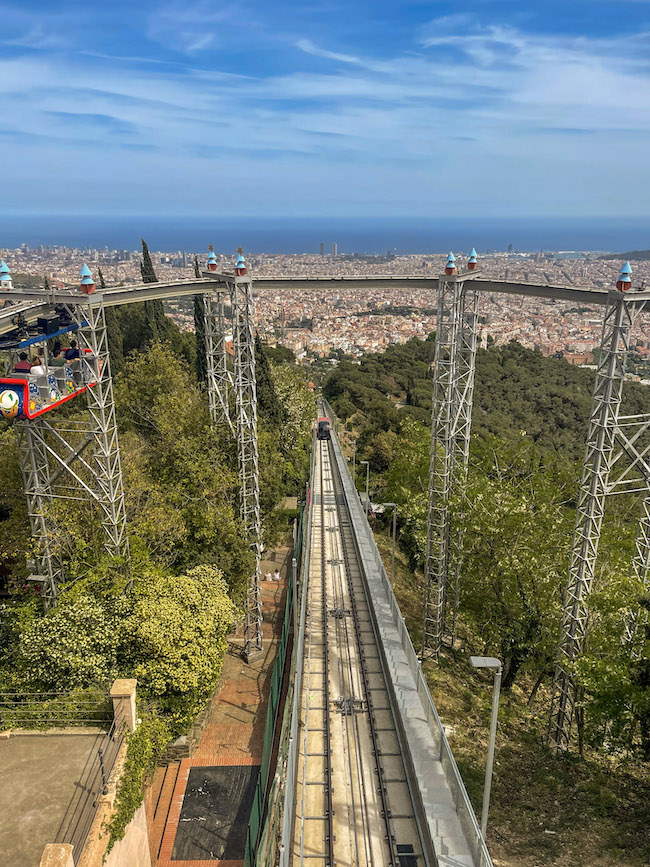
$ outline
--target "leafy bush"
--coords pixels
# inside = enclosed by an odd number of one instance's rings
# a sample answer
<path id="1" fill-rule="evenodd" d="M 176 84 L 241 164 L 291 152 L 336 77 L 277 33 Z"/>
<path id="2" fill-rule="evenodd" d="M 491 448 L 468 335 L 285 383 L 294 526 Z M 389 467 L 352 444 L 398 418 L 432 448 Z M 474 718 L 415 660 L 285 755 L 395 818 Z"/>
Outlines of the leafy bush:
<path id="1" fill-rule="evenodd" d="M 108 828 L 110 837 L 107 852 L 111 850 L 116 841 L 123 838 L 128 825 L 143 799 L 145 786 L 150 779 L 158 763 L 163 757 L 167 745 L 171 738 L 171 733 L 165 722 L 151 713 L 147 713 L 142 716 L 135 731 L 127 735 L 127 752 L 124 769 L 117 788 L 114 813 Z"/>
<path id="2" fill-rule="evenodd" d="M 121 654 L 127 670 L 138 679 L 139 686 L 145 695 L 160 700 L 162 707 L 172 714 L 174 731 L 184 727 L 208 696 L 219 676 L 228 633 L 234 623 L 235 607 L 229 597 L 221 572 L 213 566 L 199 566 L 178 577 L 162 573 L 148 574 L 135 583 L 129 612 L 122 622 Z"/>
<path id="3" fill-rule="evenodd" d="M 19 663 L 23 668 L 27 682 L 44 690 L 62 690 L 105 683 L 115 677 L 117 672 L 117 652 L 120 639 L 119 623 L 113 611 L 101 600 L 85 595 L 74 597 L 63 595 L 58 605 L 45 616 L 32 622 L 22 633 L 19 646 Z"/>

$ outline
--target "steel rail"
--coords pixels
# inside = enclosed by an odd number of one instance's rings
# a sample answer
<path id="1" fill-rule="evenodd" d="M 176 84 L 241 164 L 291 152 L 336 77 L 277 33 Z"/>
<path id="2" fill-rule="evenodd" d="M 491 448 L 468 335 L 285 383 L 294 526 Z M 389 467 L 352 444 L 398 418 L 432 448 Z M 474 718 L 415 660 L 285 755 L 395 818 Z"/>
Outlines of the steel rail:
<path id="1" fill-rule="evenodd" d="M 360 859 L 359 850 L 359 834 L 353 829 L 354 844 L 356 853 L 356 864 L 365 863 L 369 865 L 373 863 L 369 834 L 368 806 L 363 769 L 363 758 L 358 716 L 353 713 L 347 713 L 342 709 L 345 715 L 346 750 L 349 776 L 352 816 L 357 816 L 352 760 L 354 755 L 354 761 L 359 799 L 359 813 L 361 821 L 361 830 L 365 853 L 365 862 Z M 343 699 L 348 698 L 354 704 L 354 667 L 351 651 L 351 642 L 346 617 L 337 617 L 335 626 L 337 646 L 341 652 L 339 659 L 340 682 L 342 686 L 347 682 L 347 687 L 339 698 Z M 340 566 L 345 564 L 345 559 L 335 556 L 341 563 L 333 564 L 332 575 L 335 607 L 345 611 L 345 592 Z M 334 485 L 333 470 L 326 441 L 321 441 L 321 463 L 327 456 L 331 493 L 334 503 L 330 510 L 336 513 L 335 521 L 338 525 L 338 534 L 332 532 L 331 536 L 340 538 L 340 526 Z M 330 531 L 337 530 L 336 526 L 329 526 Z M 338 554 L 338 544 L 335 551 L 330 552 Z M 344 665 L 343 654 L 348 665 Z M 343 553 L 341 540 L 341 553 Z M 345 670 L 347 666 L 347 679 Z"/>
<path id="2" fill-rule="evenodd" d="M 328 831 L 325 842 L 328 855 L 327 867 L 335 867 L 334 838 L 334 821 L 331 750 L 331 727 L 330 712 L 331 704 L 329 678 L 330 669 L 329 656 L 326 563 L 325 501 L 323 460 L 321 452 L 320 470 L 321 542 L 322 632 L 323 638 L 323 660 L 324 698 L 324 714 L 326 753 L 325 761 L 326 765 L 326 805 L 327 827 Z"/>
<path id="3" fill-rule="evenodd" d="M 338 474 L 338 468 L 333 458 L 331 442 L 327 444 L 330 455 L 330 464 L 332 468 L 332 477 L 336 495 L 335 499 L 339 524 L 341 544 L 348 584 L 348 591 L 352 605 L 352 615 L 356 640 L 359 656 L 360 670 L 364 695 L 367 709 L 376 771 L 378 779 L 378 792 L 381 801 L 382 813 L 386 831 L 385 837 L 390 856 L 387 867 L 399 867 L 399 865 L 387 796 L 387 787 L 384 771 L 380 758 L 381 754 L 373 704 L 358 613 L 356 596 L 351 577 L 350 560 L 350 554 L 343 532 L 342 507 L 341 500 L 345 499 Z M 348 511 L 348 524 L 350 517 Z"/>

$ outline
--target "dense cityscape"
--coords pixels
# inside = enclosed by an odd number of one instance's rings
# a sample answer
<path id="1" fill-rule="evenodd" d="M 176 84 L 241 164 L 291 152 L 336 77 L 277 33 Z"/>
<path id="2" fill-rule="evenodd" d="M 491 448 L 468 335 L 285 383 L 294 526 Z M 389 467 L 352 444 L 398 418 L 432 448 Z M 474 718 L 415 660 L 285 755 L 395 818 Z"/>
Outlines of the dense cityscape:
<path id="1" fill-rule="evenodd" d="M 424 338 L 435 329 L 435 298 L 428 290 L 396 287 L 392 290 L 355 289 L 325 294 L 320 289 L 256 290 L 257 322 L 260 334 L 270 342 L 279 341 L 304 361 L 339 353 L 356 356 L 381 350 L 393 343 L 402 343 L 414 337 Z M 592 350 L 599 340 L 601 317 L 600 311 L 545 299 L 527 299 L 503 295 L 485 295 L 480 300 L 481 341 L 484 346 L 491 338 L 498 346 L 514 340 L 547 356 L 556 355 L 578 365 L 592 363 Z M 3 252 L 19 287 L 21 274 L 61 287 L 77 285 L 80 265 L 85 260 L 92 269 L 101 268 L 107 285 L 140 283 L 140 250 L 77 249 L 23 245 L 18 249 Z M 253 276 L 386 275 L 435 275 L 444 269 L 444 255 L 393 255 L 374 256 L 340 254 L 335 243 L 331 253 L 309 254 L 281 255 L 251 254 L 250 265 Z M 574 252 L 524 254 L 510 251 L 480 254 L 479 268 L 482 276 L 525 282 L 605 287 L 614 285 L 621 263 L 616 259 L 600 259 L 599 254 Z M 187 279 L 194 273 L 194 253 L 178 251 L 152 254 L 159 280 Z M 184 331 L 195 328 L 191 306 L 186 300 L 168 303 L 168 312 Z M 633 342 L 641 359 L 650 355 L 650 323 L 644 317 L 637 328 Z M 650 281 L 650 261 L 634 263 L 634 284 Z M 219 271 L 232 268 L 231 255 L 217 255 Z M 204 264 L 205 252 L 198 254 L 199 262 Z"/>

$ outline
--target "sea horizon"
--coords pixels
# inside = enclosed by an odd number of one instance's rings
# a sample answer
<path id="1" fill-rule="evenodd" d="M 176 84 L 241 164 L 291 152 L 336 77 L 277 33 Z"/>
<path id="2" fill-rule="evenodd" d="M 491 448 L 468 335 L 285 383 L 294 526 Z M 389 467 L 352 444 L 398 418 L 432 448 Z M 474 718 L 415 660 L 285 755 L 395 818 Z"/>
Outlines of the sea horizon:
<path id="1" fill-rule="evenodd" d="M 511 244 L 513 251 L 526 253 L 541 251 L 618 252 L 650 248 L 650 216 L 615 220 L 606 217 L 435 218 L 395 217 L 309 217 L 179 217 L 141 216 L 34 214 L 6 215 L 0 216 L 0 249 L 14 249 L 25 243 L 31 248 L 56 245 L 77 248 L 138 249 L 143 236 L 153 251 L 202 251 L 212 242 L 217 253 L 231 253 L 241 246 L 249 253 L 290 255 L 319 252 L 321 242 L 329 255 L 335 242 L 340 254 L 385 254 L 388 250 L 397 254 L 443 254 L 449 251 L 468 251 L 474 246 L 480 254 L 506 251 Z"/>

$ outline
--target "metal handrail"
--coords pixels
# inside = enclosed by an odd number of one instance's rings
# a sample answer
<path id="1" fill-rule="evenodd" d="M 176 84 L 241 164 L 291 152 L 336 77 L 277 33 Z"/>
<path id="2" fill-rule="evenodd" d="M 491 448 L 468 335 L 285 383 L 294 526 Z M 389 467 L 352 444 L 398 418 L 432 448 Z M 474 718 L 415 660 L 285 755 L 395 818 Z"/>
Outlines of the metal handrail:
<path id="1" fill-rule="evenodd" d="M 116 760 L 125 737 L 126 727 L 123 720 L 115 718 L 109 730 L 102 738 L 102 745 L 97 748 L 89 758 L 57 832 L 56 842 L 72 844 L 73 848 L 73 860 L 75 864 L 79 862 L 99 806 L 100 798 L 108 793 L 108 781 L 114 768 Z"/>

